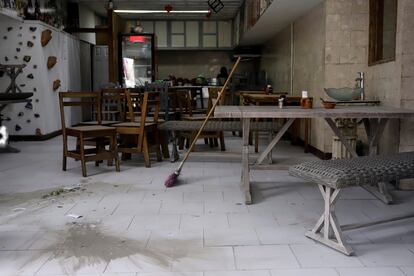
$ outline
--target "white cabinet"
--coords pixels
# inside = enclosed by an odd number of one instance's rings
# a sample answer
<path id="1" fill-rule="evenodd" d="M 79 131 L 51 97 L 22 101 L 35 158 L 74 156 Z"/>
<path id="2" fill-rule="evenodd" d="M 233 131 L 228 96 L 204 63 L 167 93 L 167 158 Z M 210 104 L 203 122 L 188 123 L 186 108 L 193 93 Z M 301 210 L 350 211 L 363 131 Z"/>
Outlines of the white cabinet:
<path id="1" fill-rule="evenodd" d="M 219 21 L 218 24 L 218 47 L 221 48 L 227 48 L 232 46 L 232 41 L 231 43 L 232 36 L 231 25 L 231 21 Z"/>
<path id="2" fill-rule="evenodd" d="M 184 21 L 171 21 L 171 30 L 170 34 L 171 40 L 171 47 L 176 48 L 181 48 L 185 47 L 185 32 Z"/>
<path id="3" fill-rule="evenodd" d="M 185 32 L 186 40 L 186 47 L 193 48 L 199 47 L 200 45 L 199 25 L 199 22 L 197 21 L 186 21 L 185 26 L 186 34 Z"/>
<path id="4" fill-rule="evenodd" d="M 167 21 L 156 21 L 155 24 L 155 32 L 157 39 L 157 47 L 161 48 L 165 47 L 164 48 L 168 46 L 167 40 L 168 42 L 167 36 L 168 32 L 167 31 Z"/>
<path id="5" fill-rule="evenodd" d="M 228 49 L 233 47 L 233 34 L 232 30 L 233 24 L 231 20 L 225 21 L 210 20 L 206 21 L 187 20 L 177 21 L 173 20 L 169 21 L 162 20 L 160 21 L 142 21 L 141 24 L 145 33 L 155 33 L 157 38 L 157 49 L 183 49 L 187 48 L 208 49 Z"/>

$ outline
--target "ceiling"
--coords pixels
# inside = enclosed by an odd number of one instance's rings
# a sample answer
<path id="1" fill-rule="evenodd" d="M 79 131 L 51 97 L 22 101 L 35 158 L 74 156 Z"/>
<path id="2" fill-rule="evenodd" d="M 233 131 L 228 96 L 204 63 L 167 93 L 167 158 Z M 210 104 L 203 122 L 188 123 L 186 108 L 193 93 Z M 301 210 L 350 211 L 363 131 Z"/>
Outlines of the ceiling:
<path id="1" fill-rule="evenodd" d="M 164 6 L 170 4 L 174 10 L 209 10 L 207 0 L 113 0 L 115 9 L 134 9 L 157 10 L 164 10 Z M 206 18 L 204 14 L 151 14 L 147 15 L 141 14 L 120 14 L 121 17 L 127 19 L 167 19 L 165 18 L 174 19 L 198 19 L 202 20 Z M 225 6 L 219 13 L 211 15 L 211 19 L 233 19 L 236 15 L 237 12 L 243 1 L 244 0 L 221 0 Z M 84 4 L 99 15 L 102 16 L 106 16 L 106 8 L 108 1 L 104 0 L 77 0 L 78 3 Z"/>
<path id="2" fill-rule="evenodd" d="M 323 2 L 323 0 L 274 0 L 270 6 L 266 10 L 255 25 L 243 35 L 243 37 L 239 44 L 244 45 L 259 45 L 264 43 L 268 40 L 273 37 L 292 22 L 304 15 L 317 5 Z"/>

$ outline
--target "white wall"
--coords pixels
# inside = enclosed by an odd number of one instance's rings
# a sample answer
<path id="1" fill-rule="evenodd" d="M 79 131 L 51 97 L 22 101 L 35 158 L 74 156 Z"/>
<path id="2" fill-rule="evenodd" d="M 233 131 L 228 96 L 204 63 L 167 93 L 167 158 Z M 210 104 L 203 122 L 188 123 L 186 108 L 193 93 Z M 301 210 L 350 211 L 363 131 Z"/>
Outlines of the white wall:
<path id="1" fill-rule="evenodd" d="M 36 135 L 36 129 L 40 129 L 42 134 L 47 134 L 61 129 L 58 99 L 58 91 L 79 90 L 81 82 L 80 67 L 80 47 L 79 40 L 73 36 L 69 35 L 38 21 L 26 21 L 23 23 L 3 17 L 0 17 L 0 35 L 1 39 L 0 50 L 1 55 L 0 58 L 2 64 L 27 64 L 22 73 L 16 80 L 17 85 L 26 84 L 21 88 L 23 92 L 33 92 L 32 102 L 33 106 L 32 110 L 25 108 L 25 103 L 19 104 L 8 105 L 3 112 L 6 117 L 10 117 L 11 121 L 4 122 L 11 135 Z M 41 32 L 46 29 L 52 30 L 52 38 L 46 46 L 42 47 L 40 42 L 41 36 Z M 0 92 L 5 91 L 10 81 L 9 77 L 5 75 L 0 80 Z M 68 110 L 67 119 L 73 122 L 79 122 L 79 113 Z M 57 64 L 50 70 L 47 69 L 47 60 L 49 56 L 57 56 Z M 61 79 L 61 86 L 57 91 L 53 91 L 52 84 L 55 79 Z M 27 63 L 22 60 L 25 55 L 31 56 L 31 60 Z M 27 46 L 27 41 L 31 41 L 35 44 L 31 48 Z M 16 123 L 23 128 L 19 131 L 15 131 Z M 29 73 L 33 74 L 33 79 L 26 78 Z M 37 27 L 34 32 L 30 31 L 29 27 Z M 18 116 L 18 112 L 23 112 L 24 116 Z M 34 117 L 36 113 L 40 115 L 39 119 Z M 9 27 L 13 27 L 11 31 L 6 30 Z M 20 53 L 15 49 L 20 47 Z M 6 55 L 9 60 L 5 61 Z M 7 35 L 7 39 L 2 38 Z M 23 45 L 18 45 L 20 41 Z M 35 64 L 38 68 L 33 68 Z M 17 59 L 13 58 L 17 55 Z"/>

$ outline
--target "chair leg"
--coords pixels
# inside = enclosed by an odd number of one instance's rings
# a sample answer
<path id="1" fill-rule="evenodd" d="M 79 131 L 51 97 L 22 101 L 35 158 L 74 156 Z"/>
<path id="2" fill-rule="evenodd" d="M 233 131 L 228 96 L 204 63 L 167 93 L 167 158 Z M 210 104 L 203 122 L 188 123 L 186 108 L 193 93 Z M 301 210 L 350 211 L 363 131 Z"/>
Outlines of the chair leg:
<path id="1" fill-rule="evenodd" d="M 172 141 L 172 150 L 171 157 L 170 161 L 173 162 L 177 161 L 179 158 L 179 156 L 177 148 L 177 140 L 175 131 L 172 131 L 172 137 L 171 135 Z"/>
<path id="2" fill-rule="evenodd" d="M 160 137 L 159 132 L 156 131 L 154 134 L 155 138 L 155 142 L 156 152 L 157 162 L 162 162 L 163 158 L 162 157 L 161 146 L 160 141 Z M 167 151 L 168 153 L 168 150 Z"/>
<path id="3" fill-rule="evenodd" d="M 143 141 L 143 152 L 145 165 L 147 168 L 151 167 L 151 164 L 149 154 L 149 148 L 146 134 L 144 134 Z"/>
<path id="4" fill-rule="evenodd" d="M 86 164 L 85 158 L 84 145 L 84 141 L 82 135 L 80 138 L 80 151 L 81 159 L 82 173 L 83 177 L 87 177 Z"/>
<path id="5" fill-rule="evenodd" d="M 214 139 L 213 138 L 209 138 L 209 144 L 212 149 L 214 146 Z"/>
<path id="6" fill-rule="evenodd" d="M 161 131 L 160 134 L 161 145 L 162 149 L 163 157 L 167 159 L 171 157 L 170 156 L 168 146 L 168 132 L 166 131 Z"/>
<path id="7" fill-rule="evenodd" d="M 335 189 L 321 185 L 318 185 L 319 189 L 322 194 L 324 201 L 325 210 L 312 230 L 305 233 L 305 236 L 343 253 L 347 255 L 351 255 L 354 253 L 351 247 L 347 245 L 343 236 L 340 224 L 339 224 L 335 214 L 335 205 L 340 196 L 341 189 Z"/>
<path id="8" fill-rule="evenodd" d="M 225 148 L 224 133 L 222 132 L 220 132 L 220 143 L 221 151 L 225 151 L 226 150 Z"/>
<path id="9" fill-rule="evenodd" d="M 207 146 L 209 143 L 208 138 L 204 138 L 204 142 Z"/>
<path id="10" fill-rule="evenodd" d="M 218 139 L 217 138 L 213 138 L 214 143 L 214 147 L 218 147 L 219 143 L 218 144 Z"/>
<path id="11" fill-rule="evenodd" d="M 115 163 L 116 171 L 119 172 L 120 172 L 120 167 L 119 156 L 118 152 L 117 143 L 116 134 L 114 134 L 111 139 L 111 150 L 113 153 Z"/>
<path id="12" fill-rule="evenodd" d="M 66 154 L 67 150 L 67 138 L 65 135 L 63 138 L 63 153 L 62 166 L 62 170 L 65 171 L 67 170 L 67 158 Z"/>

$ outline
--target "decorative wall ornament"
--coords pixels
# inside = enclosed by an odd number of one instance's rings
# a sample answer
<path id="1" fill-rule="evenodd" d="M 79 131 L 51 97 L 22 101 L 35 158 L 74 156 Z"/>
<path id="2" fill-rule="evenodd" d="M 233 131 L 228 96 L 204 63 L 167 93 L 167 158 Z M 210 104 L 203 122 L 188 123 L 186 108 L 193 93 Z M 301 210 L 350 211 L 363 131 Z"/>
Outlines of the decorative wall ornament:
<path id="1" fill-rule="evenodd" d="M 41 116 L 37 113 L 35 113 L 34 116 L 35 118 L 39 118 Z"/>
<path id="2" fill-rule="evenodd" d="M 26 109 L 28 109 L 32 110 L 33 108 L 33 106 L 31 102 L 27 102 L 25 106 Z"/>
<path id="3" fill-rule="evenodd" d="M 4 38 L 6 41 L 7 37 L 8 36 L 3 36 L 3 40 Z"/>
<path id="4" fill-rule="evenodd" d="M 20 48 L 16 48 L 16 51 L 19 52 L 22 50 Z"/>
<path id="5" fill-rule="evenodd" d="M 37 65 L 35 65 L 37 64 L 33 65 L 33 69 L 37 69 Z"/>
<path id="6" fill-rule="evenodd" d="M 57 58 L 54 56 L 49 56 L 47 62 L 47 68 L 50 69 L 54 67 L 54 66 L 57 62 Z"/>
<path id="7" fill-rule="evenodd" d="M 32 57 L 27 55 L 23 57 L 23 60 L 26 62 L 30 62 L 31 58 Z"/>
<path id="8" fill-rule="evenodd" d="M 7 30 L 9 32 L 14 28 L 12 27 L 8 27 Z"/>
<path id="9" fill-rule="evenodd" d="M 29 29 L 31 32 L 35 32 L 37 29 L 37 27 L 29 27 Z"/>
<path id="10" fill-rule="evenodd" d="M 31 79 L 35 79 L 34 78 L 33 74 L 29 74 L 28 73 L 27 78 Z"/>
<path id="11" fill-rule="evenodd" d="M 39 99 L 35 99 L 35 102 L 38 103 L 39 101 Z"/>
<path id="12" fill-rule="evenodd" d="M 61 81 L 58 79 L 54 81 L 53 84 L 53 90 L 56 91 L 60 86 L 61 85 Z"/>
<path id="13" fill-rule="evenodd" d="M 22 34 L 20 33 L 19 32 L 18 37 L 22 37 Z"/>
<path id="14" fill-rule="evenodd" d="M 11 118 L 9 117 L 7 117 L 3 120 L 6 121 L 11 121 Z"/>
<path id="15" fill-rule="evenodd" d="M 42 133 L 40 128 L 36 128 L 35 133 L 37 136 L 42 136 Z"/>
<path id="16" fill-rule="evenodd" d="M 33 48 L 34 43 L 30 41 L 27 41 L 27 47 L 31 48 L 32 46 Z"/>
<path id="17" fill-rule="evenodd" d="M 19 112 L 18 115 L 20 117 L 24 116 L 24 113 L 23 112 Z"/>
<path id="18" fill-rule="evenodd" d="M 36 92 L 37 90 L 37 88 L 33 88 L 33 92 Z"/>
<path id="19" fill-rule="evenodd" d="M 26 120 L 27 123 L 31 123 L 31 120 L 29 119 Z"/>
<path id="20" fill-rule="evenodd" d="M 9 59 L 6 55 L 4 58 L 6 62 L 10 60 Z"/>
<path id="21" fill-rule="evenodd" d="M 41 39 L 41 43 L 42 47 L 45 47 L 49 42 L 52 38 L 52 31 L 48 29 L 47 29 L 43 31 L 42 30 Z"/>
<path id="22" fill-rule="evenodd" d="M 21 128 L 17 123 L 15 126 L 15 131 L 20 131 L 21 129 Z"/>
<path id="23" fill-rule="evenodd" d="M 32 37 L 35 41 L 36 37 L 36 36 L 32 36 Z"/>
<path id="24" fill-rule="evenodd" d="M 23 45 L 23 42 L 21 42 L 17 43 L 21 46 Z"/>
<path id="25" fill-rule="evenodd" d="M 18 59 L 18 56 L 14 56 L 15 59 Z"/>
<path id="26" fill-rule="evenodd" d="M 27 85 L 25 84 L 20 84 L 20 87 L 25 87 Z"/>

